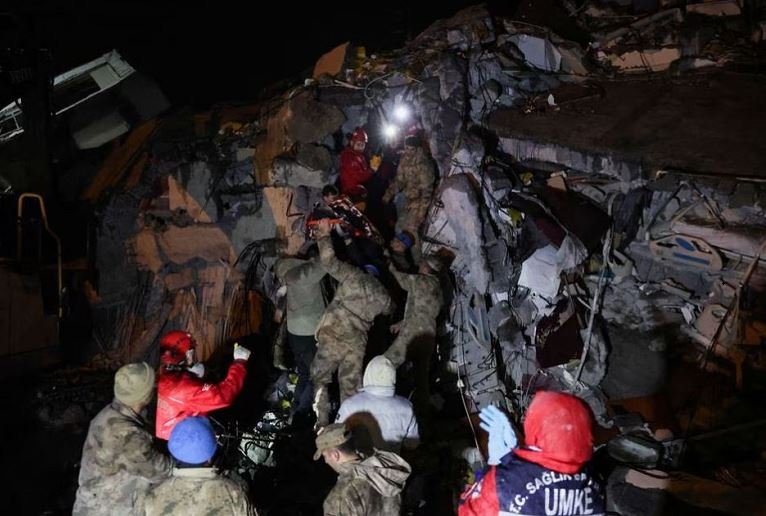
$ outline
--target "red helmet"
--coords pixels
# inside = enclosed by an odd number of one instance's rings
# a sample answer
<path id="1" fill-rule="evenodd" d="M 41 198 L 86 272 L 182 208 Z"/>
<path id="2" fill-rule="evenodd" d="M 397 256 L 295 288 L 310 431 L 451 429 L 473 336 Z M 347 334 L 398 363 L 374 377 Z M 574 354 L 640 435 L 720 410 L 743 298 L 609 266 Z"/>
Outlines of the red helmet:
<path id="1" fill-rule="evenodd" d="M 366 144 L 368 141 L 368 136 L 366 132 L 363 128 L 359 127 L 358 126 L 352 134 L 350 141 L 352 144 L 356 142 L 362 142 Z"/>
<path id="2" fill-rule="evenodd" d="M 527 448 L 515 449 L 514 453 L 522 458 L 561 473 L 572 474 L 580 470 L 583 464 L 591 459 L 593 450 L 592 418 L 588 406 L 581 400 L 571 395 L 559 392 L 541 391 L 536 394 L 529 407 L 524 423 L 525 441 Z"/>
<path id="3" fill-rule="evenodd" d="M 183 360 L 187 352 L 195 348 L 195 343 L 193 338 L 190 333 L 182 331 L 177 330 L 166 333 L 160 340 L 161 363 L 177 363 Z"/>

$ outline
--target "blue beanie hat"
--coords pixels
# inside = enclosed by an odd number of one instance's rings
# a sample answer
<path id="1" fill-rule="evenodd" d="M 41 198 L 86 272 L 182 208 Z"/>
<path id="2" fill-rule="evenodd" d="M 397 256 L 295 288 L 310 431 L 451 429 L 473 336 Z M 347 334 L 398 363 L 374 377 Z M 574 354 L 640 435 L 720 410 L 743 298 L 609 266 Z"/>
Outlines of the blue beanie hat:
<path id="1" fill-rule="evenodd" d="M 214 431 L 207 417 L 195 416 L 185 418 L 174 426 L 168 442 L 168 449 L 173 457 L 180 462 L 193 465 L 203 464 L 213 457 L 217 449 L 217 444 Z"/>
<path id="2" fill-rule="evenodd" d="M 376 266 L 372 264 L 367 264 L 363 266 L 363 267 L 366 272 L 372 275 L 376 278 L 380 276 L 380 272 Z"/>

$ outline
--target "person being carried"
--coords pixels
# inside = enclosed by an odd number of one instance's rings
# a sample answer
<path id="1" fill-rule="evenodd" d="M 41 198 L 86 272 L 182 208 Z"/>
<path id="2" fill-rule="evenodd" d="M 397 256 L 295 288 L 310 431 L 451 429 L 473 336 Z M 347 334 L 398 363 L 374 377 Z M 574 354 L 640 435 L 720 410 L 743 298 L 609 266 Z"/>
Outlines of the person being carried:
<path id="1" fill-rule="evenodd" d="M 190 333 L 179 331 L 170 331 L 160 339 L 160 372 L 158 386 L 158 397 L 156 421 L 156 436 L 167 441 L 174 426 L 185 417 L 192 416 L 206 415 L 210 412 L 230 406 L 243 388 L 247 372 L 246 364 L 251 352 L 247 349 L 235 343 L 233 355 L 234 361 L 230 366 L 226 377 L 219 383 L 209 383 L 204 381 L 205 368 L 203 364 L 196 361 L 196 344 Z"/>
<path id="2" fill-rule="evenodd" d="M 388 516 L 401 514 L 401 493 L 410 474 L 411 469 L 408 463 L 395 453 L 377 450 L 362 450 L 352 433 L 347 430 L 344 424 L 333 424 L 324 428 L 316 438 L 316 450 L 314 461 L 321 457 L 338 475 L 337 482 L 323 502 L 324 516 Z"/>
<path id="3" fill-rule="evenodd" d="M 384 239 L 378 230 L 371 222 L 352 202 L 347 196 L 340 194 L 334 185 L 326 185 L 322 191 L 322 202 L 317 204 L 307 222 L 307 239 L 312 240 L 317 238 L 317 229 L 320 220 L 329 218 L 333 226 L 332 236 L 334 247 L 340 251 L 344 258 L 358 266 L 362 266 L 369 263 L 374 265 L 380 269 L 384 263 L 383 251 Z"/>
<path id="4" fill-rule="evenodd" d="M 155 371 L 147 364 L 142 362 L 125 365 L 116 372 L 114 383 L 114 399 L 91 421 L 83 448 L 79 476 L 79 484 L 73 509 L 73 515 L 80 516 L 121 514 L 130 514 L 134 506 L 135 498 L 170 475 L 172 466 L 171 460 L 157 449 L 148 424 L 141 415 L 154 397 Z"/>

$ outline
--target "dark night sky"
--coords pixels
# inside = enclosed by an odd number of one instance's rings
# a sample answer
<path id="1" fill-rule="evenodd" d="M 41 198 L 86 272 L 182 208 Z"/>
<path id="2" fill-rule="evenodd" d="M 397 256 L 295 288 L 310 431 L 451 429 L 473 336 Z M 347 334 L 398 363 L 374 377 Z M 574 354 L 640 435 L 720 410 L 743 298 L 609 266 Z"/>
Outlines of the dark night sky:
<path id="1" fill-rule="evenodd" d="M 170 5 L 166 2 L 123 1 L 89 2 L 87 6 L 74 3 L 31 0 L 13 12 L 23 18 L 37 41 L 53 50 L 55 73 L 72 68 L 115 48 L 137 69 L 155 78 L 175 105 L 204 105 L 218 101 L 254 99 L 262 87 L 305 70 L 325 51 L 347 40 L 367 46 L 369 52 L 402 45 L 409 31 L 413 37 L 433 21 L 453 14 L 461 8 L 476 2 L 448 0 L 428 5 L 423 2 L 395 0 L 375 2 L 315 2 L 300 6 L 293 1 L 243 3 L 224 0 Z"/>

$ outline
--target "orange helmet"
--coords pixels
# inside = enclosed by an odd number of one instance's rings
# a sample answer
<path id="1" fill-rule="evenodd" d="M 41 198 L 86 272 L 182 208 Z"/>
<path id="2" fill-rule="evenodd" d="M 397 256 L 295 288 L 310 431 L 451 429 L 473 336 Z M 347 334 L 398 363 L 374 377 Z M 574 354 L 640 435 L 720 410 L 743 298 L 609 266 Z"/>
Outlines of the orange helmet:
<path id="1" fill-rule="evenodd" d="M 160 350 L 161 354 L 160 358 L 161 362 L 167 364 L 169 363 L 174 364 L 183 361 L 187 352 L 191 350 L 195 349 L 195 342 L 190 333 L 177 330 L 166 333 L 160 340 Z"/>
<path id="2" fill-rule="evenodd" d="M 368 136 L 366 132 L 363 128 L 359 127 L 358 126 L 352 134 L 350 141 L 352 144 L 356 142 L 362 142 L 366 144 L 368 141 Z"/>

